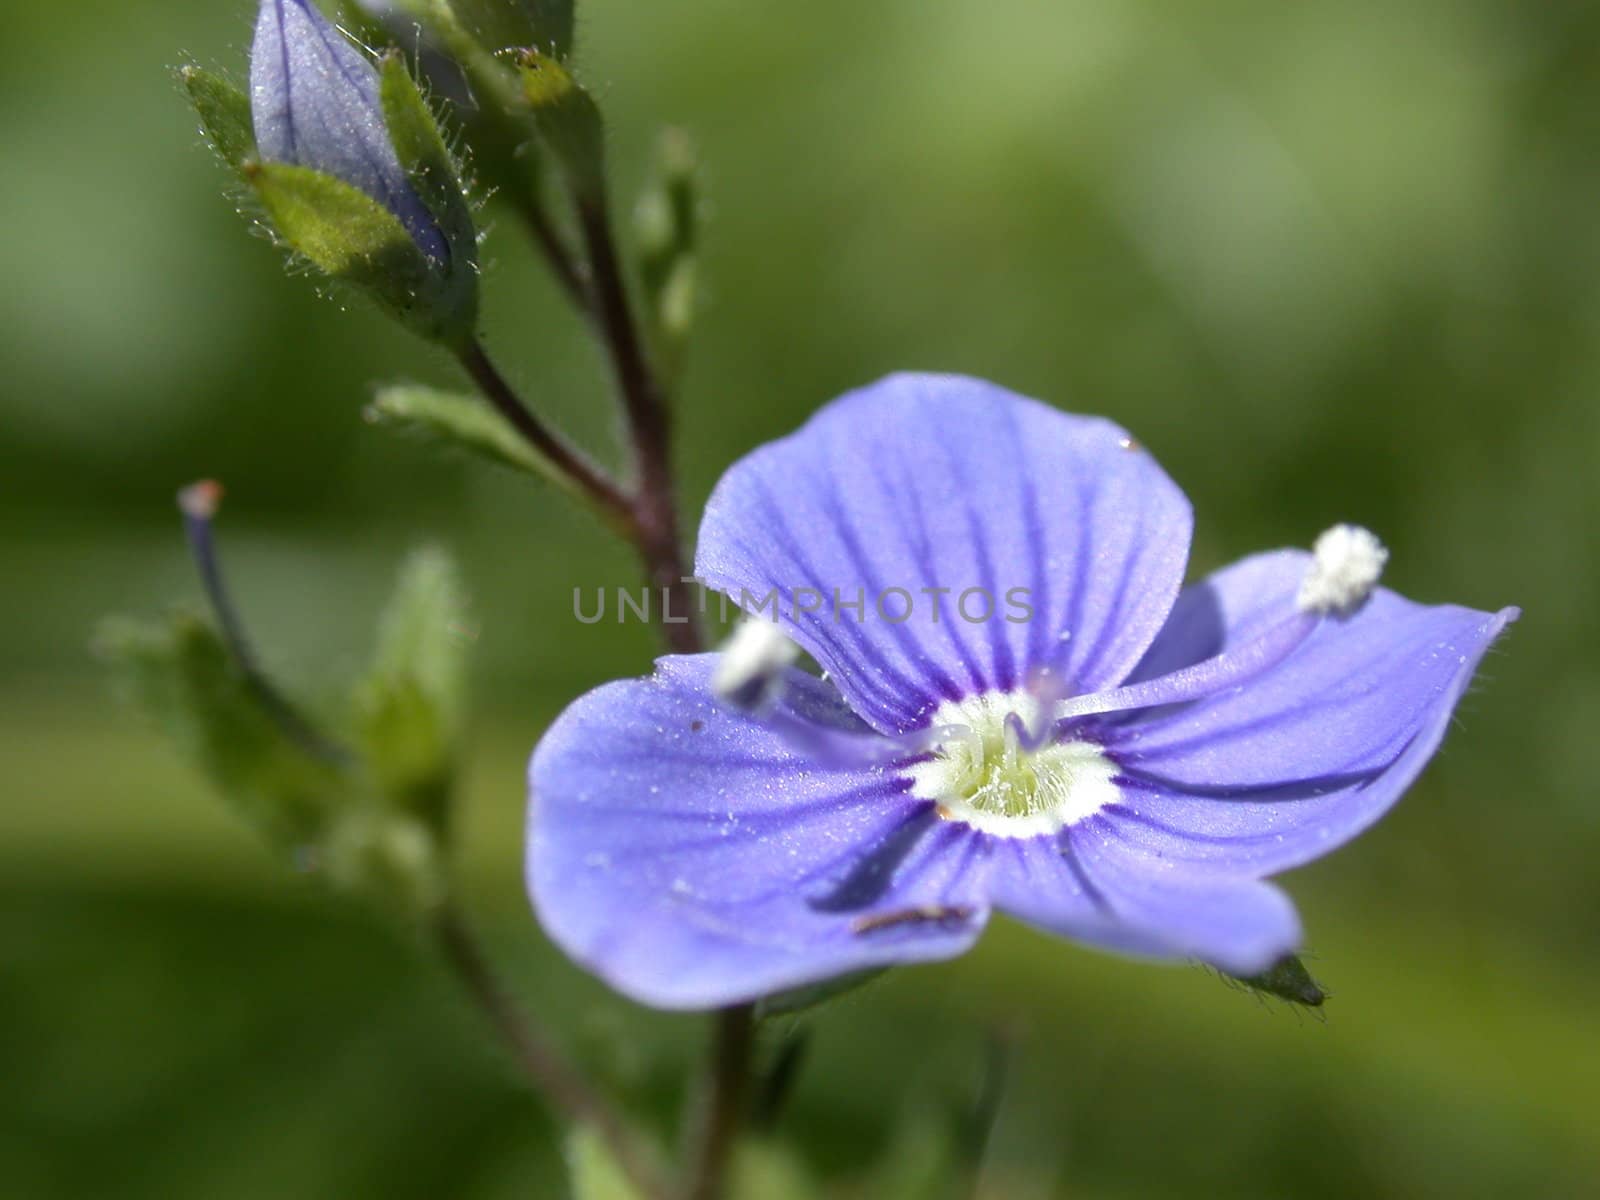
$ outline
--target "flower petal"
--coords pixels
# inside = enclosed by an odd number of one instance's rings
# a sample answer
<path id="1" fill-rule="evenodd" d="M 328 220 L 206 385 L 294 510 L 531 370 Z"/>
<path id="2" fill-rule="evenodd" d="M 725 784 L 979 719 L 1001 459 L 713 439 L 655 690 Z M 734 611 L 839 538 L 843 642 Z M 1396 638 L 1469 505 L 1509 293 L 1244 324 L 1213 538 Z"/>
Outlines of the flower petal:
<path id="1" fill-rule="evenodd" d="M 986 920 L 984 846 L 969 830 L 937 820 L 932 805 L 907 795 L 905 781 L 881 770 L 832 767 L 810 761 L 769 728 L 714 702 L 709 687 L 716 655 L 662 658 L 652 679 L 609 684 L 575 702 L 547 733 L 532 758 L 527 871 L 533 903 L 547 932 L 570 956 L 637 1001 L 665 1008 L 706 1008 L 738 1003 L 862 969 L 953 956 L 972 944 Z M 787 702 L 813 716 L 826 710 L 825 684 L 795 671 Z"/>
<path id="2" fill-rule="evenodd" d="M 1122 766 L 1125 802 L 1104 811 L 1120 831 L 1150 852 L 1231 873 L 1268 874 L 1310 861 L 1350 839 L 1381 816 L 1418 775 L 1439 745 L 1456 704 L 1493 639 L 1518 615 L 1514 608 L 1491 614 L 1454 606 L 1424 607 L 1380 588 L 1361 611 L 1346 621 L 1328 620 L 1304 645 L 1264 675 L 1227 693 L 1167 709 L 1141 713 L 1108 728 L 1110 750 Z M 1135 677 L 1147 678 L 1247 641 L 1291 608 L 1309 559 L 1304 553 L 1285 551 L 1245 559 L 1186 592 Z"/>
<path id="3" fill-rule="evenodd" d="M 328 174 L 362 191 L 396 215 L 423 252 L 439 263 L 449 262 L 449 248 L 437 222 L 415 192 L 392 146 L 380 103 L 378 76 L 372 64 L 327 20 L 310 0 L 262 0 L 251 52 L 250 78 L 252 115 L 259 152 L 264 160 L 307 167 Z"/>
<path id="4" fill-rule="evenodd" d="M 1302 930 L 1291 902 L 1277 887 L 1252 879 L 1219 877 L 1151 856 L 1116 839 L 1098 816 L 1054 836 L 997 842 L 990 878 L 991 897 L 996 909 L 1047 931 L 1108 950 L 1153 959 L 1200 959 L 1231 973 L 1245 975 L 1262 971 L 1298 946 Z"/>
<path id="5" fill-rule="evenodd" d="M 697 573 L 704 581 L 750 607 L 776 589 L 787 629 L 826 668 L 857 712 L 882 731 L 916 728 L 941 701 L 1023 685 L 1039 667 L 1058 667 L 1073 691 L 1093 691 L 1122 681 L 1160 630 L 1181 584 L 1193 521 L 1187 500 L 1149 455 L 1113 423 L 1066 414 L 984 382 L 961 377 L 903 374 L 851 393 L 824 409 L 796 434 L 758 450 L 730 468 L 710 500 L 701 529 Z M 810 588 L 824 601 L 815 612 L 795 611 L 811 602 Z M 847 604 L 865 598 L 864 613 L 834 605 L 836 597 Z M 948 588 L 943 597 L 921 591 Z"/>

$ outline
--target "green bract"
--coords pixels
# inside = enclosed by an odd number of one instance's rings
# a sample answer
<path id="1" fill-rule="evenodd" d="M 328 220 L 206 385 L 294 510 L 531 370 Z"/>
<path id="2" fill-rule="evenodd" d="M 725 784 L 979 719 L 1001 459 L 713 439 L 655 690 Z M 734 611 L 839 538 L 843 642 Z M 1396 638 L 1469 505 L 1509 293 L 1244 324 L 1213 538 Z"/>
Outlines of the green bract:
<path id="1" fill-rule="evenodd" d="M 553 468 L 507 421 L 477 397 L 419 385 L 401 384 L 382 387 L 365 413 L 372 422 L 412 432 L 469 451 L 504 466 L 545 476 L 561 487 L 571 488 L 571 479 Z"/>
<path id="2" fill-rule="evenodd" d="M 464 686 L 465 648 L 469 641 L 465 593 L 452 560 L 440 550 L 424 549 L 412 554 L 381 620 L 374 662 L 354 694 L 359 742 L 378 788 L 390 807 L 423 821 L 436 835 L 445 835 L 451 789 L 456 773 Z"/>
<path id="3" fill-rule="evenodd" d="M 96 650 L 113 666 L 119 686 L 158 721 L 185 755 L 198 765 L 216 789 L 277 849 L 287 854 L 317 841 L 346 794 L 348 782 L 342 769 L 314 755 L 290 736 L 209 624 L 193 614 L 180 612 L 161 622 L 107 621 L 96 639 Z"/>

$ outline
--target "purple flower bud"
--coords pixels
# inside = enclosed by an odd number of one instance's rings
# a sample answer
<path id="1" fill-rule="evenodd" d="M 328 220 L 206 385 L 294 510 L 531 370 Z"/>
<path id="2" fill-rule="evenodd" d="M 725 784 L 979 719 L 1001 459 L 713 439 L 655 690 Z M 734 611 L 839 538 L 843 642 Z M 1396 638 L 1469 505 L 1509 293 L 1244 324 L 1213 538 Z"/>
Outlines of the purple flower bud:
<path id="1" fill-rule="evenodd" d="M 379 80 L 373 65 L 307 0 L 262 0 L 251 55 L 251 107 L 258 150 L 263 160 L 305 167 L 330 175 L 370 196 L 398 218 L 426 256 L 442 265 L 451 261 L 447 241 L 435 218 L 413 189 L 391 143 L 379 97 Z"/>

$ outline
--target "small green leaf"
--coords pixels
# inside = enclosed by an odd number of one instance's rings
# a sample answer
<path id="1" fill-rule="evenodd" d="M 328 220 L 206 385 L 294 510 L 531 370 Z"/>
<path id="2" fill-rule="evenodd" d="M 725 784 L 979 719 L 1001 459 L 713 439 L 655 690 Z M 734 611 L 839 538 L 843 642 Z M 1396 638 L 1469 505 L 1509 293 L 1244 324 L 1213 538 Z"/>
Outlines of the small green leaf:
<path id="1" fill-rule="evenodd" d="M 756 1003 L 756 1016 L 758 1020 L 799 1014 L 855 991 L 884 973 L 888 968 L 873 968 L 840 976 L 820 983 L 765 997 Z"/>
<path id="2" fill-rule="evenodd" d="M 1284 958 L 1263 973 L 1249 977 L 1230 977 L 1254 991 L 1271 995 L 1301 1006 L 1314 1008 L 1321 1007 L 1328 995 L 1312 976 L 1299 957 L 1291 955 Z"/>
<path id="3" fill-rule="evenodd" d="M 603 1138 L 588 1127 L 579 1125 L 570 1131 L 566 1140 L 566 1153 L 573 1200 L 643 1200 L 612 1155 Z"/>
<path id="4" fill-rule="evenodd" d="M 106 622 L 96 639 L 96 649 L 111 665 L 123 693 L 152 714 L 227 800 L 280 850 L 292 851 L 317 841 L 333 813 L 347 797 L 352 780 L 347 775 L 294 741 L 235 664 L 218 634 L 206 622 L 190 614 L 177 614 L 161 625 L 119 619 Z"/>
<path id="5" fill-rule="evenodd" d="M 371 422 L 415 432 L 446 445 L 459 447 L 504 466 L 544 475 L 568 487 L 571 482 L 554 470 L 503 417 L 477 397 L 417 385 L 403 384 L 382 387 L 365 413 Z"/>
<path id="6" fill-rule="evenodd" d="M 219 76 L 191 64 L 180 69 L 180 78 L 192 104 L 200 117 L 206 135 L 219 156 L 235 171 L 242 171 L 244 164 L 257 152 L 249 100 L 245 93 Z"/>
<path id="7" fill-rule="evenodd" d="M 373 670 L 384 677 L 412 677 L 452 731 L 460 724 L 465 686 L 465 646 L 471 641 L 467 597 L 456 565 L 448 554 L 435 546 L 414 550 L 402 568 L 397 586 L 380 624 Z"/>
<path id="8" fill-rule="evenodd" d="M 402 56 L 396 51 L 386 55 L 380 66 L 380 99 L 388 133 L 402 167 L 406 170 L 418 194 L 439 224 L 451 249 L 451 272 L 473 272 L 478 238 L 472 216 L 464 198 L 459 176 L 431 110 L 423 99 Z"/>
<path id="9" fill-rule="evenodd" d="M 516 54 L 515 60 L 524 98 L 531 108 L 540 135 L 562 169 L 574 193 L 583 201 L 598 202 L 604 195 L 604 126 L 598 106 L 562 62 L 553 56 L 530 49 Z"/>
<path id="10" fill-rule="evenodd" d="M 356 691 L 355 704 L 361 744 L 380 791 L 397 810 L 420 819 L 436 833 L 445 833 L 456 772 L 465 683 L 465 649 L 470 640 L 465 593 L 452 560 L 440 550 L 426 548 L 411 555 L 380 623 L 374 663 Z"/>

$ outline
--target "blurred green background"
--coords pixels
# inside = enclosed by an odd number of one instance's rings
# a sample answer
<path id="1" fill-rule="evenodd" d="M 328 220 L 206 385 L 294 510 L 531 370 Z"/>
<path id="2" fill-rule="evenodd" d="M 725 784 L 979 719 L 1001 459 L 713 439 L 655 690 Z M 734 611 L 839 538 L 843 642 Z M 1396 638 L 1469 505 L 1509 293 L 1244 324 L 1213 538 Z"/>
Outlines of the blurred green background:
<path id="1" fill-rule="evenodd" d="M 725 465 L 844 389 L 901 367 L 966 371 L 1130 426 L 1196 501 L 1197 572 L 1350 518 L 1378 529 L 1394 551 L 1389 582 L 1416 598 L 1527 611 L 1486 665 L 1441 756 L 1393 816 L 1351 848 L 1290 878 L 1331 1003 L 1322 1021 L 1256 1002 L 1197 970 L 1129 965 L 1002 924 L 959 964 L 906 971 L 823 1014 L 786 1129 L 820 1178 L 863 1184 L 891 1144 L 908 1153 L 974 1092 L 990 1031 L 1011 1030 L 1018 1051 L 982 1182 L 987 1197 L 1589 1195 L 1600 1164 L 1600 800 L 1600 638 L 1596 527 L 1600 525 L 1600 10 L 1590 3 L 1436 0 L 1407 4 L 1038 0 L 583 3 L 581 61 L 607 106 L 623 198 L 661 122 L 685 124 L 702 145 L 709 198 L 704 308 L 681 408 L 688 521 Z M 0 1190 L 13 1197 L 560 1197 L 559 1142 L 433 963 L 375 918 L 285 876 L 144 721 L 112 702 L 86 645 L 97 617 L 196 598 L 171 499 L 177 485 L 210 474 L 230 487 L 220 532 L 237 593 L 276 674 L 307 694 L 323 693 L 366 656 L 372 616 L 407 545 L 434 537 L 459 551 L 482 623 L 463 867 L 471 897 L 522 994 L 659 1122 L 701 1026 L 614 1001 L 551 952 L 525 908 L 519 877 L 523 761 L 545 723 L 582 688 L 647 668 L 649 633 L 574 623 L 571 587 L 634 581 L 630 561 L 550 492 L 365 427 L 359 413 L 374 380 L 454 381 L 449 366 L 365 309 L 323 301 L 238 220 L 168 70 L 186 56 L 241 72 L 253 13 L 247 0 L 11 5 L 1 86 L 1 595 Z M 611 430 L 599 361 L 505 219 L 488 246 L 488 339 L 543 409 L 603 448 Z"/>

